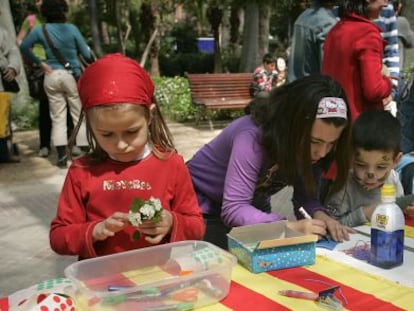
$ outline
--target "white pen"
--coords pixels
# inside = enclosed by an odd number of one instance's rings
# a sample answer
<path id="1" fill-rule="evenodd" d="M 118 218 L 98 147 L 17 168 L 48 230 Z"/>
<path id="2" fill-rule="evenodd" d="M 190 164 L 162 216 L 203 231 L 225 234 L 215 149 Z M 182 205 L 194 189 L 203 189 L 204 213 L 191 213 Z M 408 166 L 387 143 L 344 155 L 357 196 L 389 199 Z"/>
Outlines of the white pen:
<path id="1" fill-rule="evenodd" d="M 299 208 L 299 211 L 305 219 L 312 219 L 312 218 L 302 206 Z"/>
<path id="2" fill-rule="evenodd" d="M 303 216 L 306 219 L 312 219 L 312 218 L 305 209 L 302 206 L 298 209 L 299 211 Z M 324 235 L 325 236 L 321 236 L 322 238 L 322 239 L 330 241 L 329 240 L 329 238 L 328 237 Z"/>

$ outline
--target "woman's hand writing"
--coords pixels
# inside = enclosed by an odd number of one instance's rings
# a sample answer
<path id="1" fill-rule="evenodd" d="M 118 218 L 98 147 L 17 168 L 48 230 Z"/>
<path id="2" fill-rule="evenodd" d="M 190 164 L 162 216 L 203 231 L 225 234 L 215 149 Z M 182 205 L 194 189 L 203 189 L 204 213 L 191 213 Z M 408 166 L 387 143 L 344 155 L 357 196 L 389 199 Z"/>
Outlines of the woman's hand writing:
<path id="1" fill-rule="evenodd" d="M 322 237 L 322 236 L 326 235 L 327 231 L 326 230 L 326 226 L 325 222 L 320 220 L 314 219 L 303 219 L 303 220 L 288 222 L 287 225 L 289 229 L 306 234 L 314 234 L 318 235 Z"/>

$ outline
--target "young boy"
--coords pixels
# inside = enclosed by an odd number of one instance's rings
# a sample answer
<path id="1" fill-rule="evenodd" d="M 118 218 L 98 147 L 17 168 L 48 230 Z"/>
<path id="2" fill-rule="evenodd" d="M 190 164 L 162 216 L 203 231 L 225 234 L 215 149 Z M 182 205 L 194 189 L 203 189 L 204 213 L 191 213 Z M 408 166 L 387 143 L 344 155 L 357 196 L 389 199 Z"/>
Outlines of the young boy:
<path id="1" fill-rule="evenodd" d="M 328 210 L 332 217 L 336 218 L 341 224 L 349 226 L 358 226 L 370 220 L 373 212 L 381 200 L 380 195 L 380 188 L 385 183 L 389 183 L 394 184 L 396 191 L 397 203 L 404 211 L 405 215 L 411 215 L 414 211 L 414 206 L 411 206 L 414 200 L 414 196 L 403 196 L 404 192 L 398 174 L 394 169 L 401 158 L 402 154 L 400 150 L 400 125 L 398 120 L 387 111 L 377 110 L 369 110 L 361 113 L 355 121 L 352 131 L 352 143 L 353 151 L 352 168 L 347 183 L 343 189 L 336 193 L 328 195 L 325 203 Z"/>
<path id="2" fill-rule="evenodd" d="M 251 95 L 254 97 L 267 97 L 270 90 L 275 86 L 276 86 L 278 74 L 276 70 L 276 58 L 272 54 L 268 53 L 264 55 L 263 60 L 262 59 L 263 64 L 257 68 L 255 70 L 253 74 L 253 81 L 251 87 Z"/>

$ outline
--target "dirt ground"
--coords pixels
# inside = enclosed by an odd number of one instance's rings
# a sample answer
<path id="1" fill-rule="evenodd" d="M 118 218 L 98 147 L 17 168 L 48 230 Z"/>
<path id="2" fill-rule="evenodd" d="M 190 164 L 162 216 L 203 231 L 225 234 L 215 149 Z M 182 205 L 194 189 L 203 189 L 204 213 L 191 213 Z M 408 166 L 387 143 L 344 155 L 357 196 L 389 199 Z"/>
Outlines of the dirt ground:
<path id="1" fill-rule="evenodd" d="M 37 156 L 39 142 L 38 137 L 38 133 L 35 129 L 30 131 L 14 132 L 14 142 L 18 144 L 21 157 L 21 163 L 0 163 L 0 184 L 7 183 L 16 183 L 45 178 L 52 176 L 59 170 L 54 164 L 56 161 L 56 154 L 52 153 L 49 158 L 42 158 Z"/>

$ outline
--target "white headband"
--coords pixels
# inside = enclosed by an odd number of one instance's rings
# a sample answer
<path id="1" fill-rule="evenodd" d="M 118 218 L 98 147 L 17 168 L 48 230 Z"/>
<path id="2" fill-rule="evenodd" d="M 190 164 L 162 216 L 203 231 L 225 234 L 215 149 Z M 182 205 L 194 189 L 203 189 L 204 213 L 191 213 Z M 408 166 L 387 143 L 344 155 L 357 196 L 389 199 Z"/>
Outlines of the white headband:
<path id="1" fill-rule="evenodd" d="M 320 101 L 318 105 L 318 109 L 317 111 L 316 118 L 322 119 L 325 118 L 342 118 L 346 120 L 347 118 L 347 107 L 345 102 L 342 98 L 332 97 L 325 97 L 320 100 Z"/>

